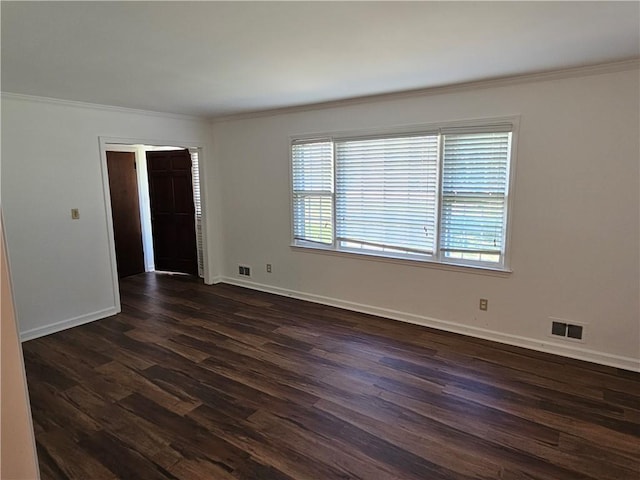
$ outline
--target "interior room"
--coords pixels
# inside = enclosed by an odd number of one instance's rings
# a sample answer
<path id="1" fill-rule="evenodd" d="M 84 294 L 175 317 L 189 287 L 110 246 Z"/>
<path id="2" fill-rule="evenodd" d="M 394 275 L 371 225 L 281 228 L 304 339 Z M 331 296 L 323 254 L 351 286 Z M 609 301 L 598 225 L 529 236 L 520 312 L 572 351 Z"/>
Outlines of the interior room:
<path id="1" fill-rule="evenodd" d="M 640 4 L 633 2 L 0 2 L 1 32 L 2 393 L 0 478 L 27 479 L 638 479 L 640 464 Z"/>

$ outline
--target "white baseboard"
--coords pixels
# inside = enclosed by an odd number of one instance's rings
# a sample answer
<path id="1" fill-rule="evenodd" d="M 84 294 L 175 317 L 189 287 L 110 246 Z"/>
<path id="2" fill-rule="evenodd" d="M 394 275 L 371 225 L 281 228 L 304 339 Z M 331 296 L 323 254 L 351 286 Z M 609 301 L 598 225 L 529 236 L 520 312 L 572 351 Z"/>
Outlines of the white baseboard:
<path id="1" fill-rule="evenodd" d="M 88 323 L 117 314 L 121 311 L 115 307 L 109 307 L 109 308 L 101 310 L 69 319 L 60 321 L 47 325 L 31 329 L 20 333 L 20 340 L 23 342 L 51 334 L 77 326 Z"/>
<path id="2" fill-rule="evenodd" d="M 573 345 L 561 345 L 554 342 L 514 335 L 429 317 L 347 301 L 299 291 L 292 290 L 230 277 L 220 277 L 215 283 L 221 282 L 279 295 L 378 316 L 404 322 L 423 326 L 529 349 L 633 371 L 640 372 L 640 359 L 631 358 L 588 349 Z"/>

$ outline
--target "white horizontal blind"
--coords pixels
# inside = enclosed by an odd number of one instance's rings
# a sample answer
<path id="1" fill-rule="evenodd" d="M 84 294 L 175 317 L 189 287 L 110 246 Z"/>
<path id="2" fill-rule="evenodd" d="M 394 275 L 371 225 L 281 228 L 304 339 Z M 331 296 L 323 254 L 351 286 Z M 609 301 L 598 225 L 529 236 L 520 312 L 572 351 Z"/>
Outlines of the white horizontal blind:
<path id="1" fill-rule="evenodd" d="M 449 134 L 443 134 L 443 160 L 440 250 L 445 257 L 499 263 L 503 261 L 505 242 L 506 206 L 509 172 L 511 132 L 497 132 Z"/>
<path id="2" fill-rule="evenodd" d="M 326 244 L 333 244 L 333 145 L 331 141 L 309 141 L 292 144 L 293 215 L 293 231 L 295 239 Z"/>
<path id="3" fill-rule="evenodd" d="M 335 145 L 336 165 L 336 238 L 340 246 L 370 250 L 410 253 L 432 254 L 435 246 L 436 228 L 438 137 L 435 133 L 418 135 L 336 141 Z"/>
<path id="4" fill-rule="evenodd" d="M 199 277 L 204 278 L 203 244 L 202 225 L 202 216 L 199 171 L 199 160 L 198 151 L 194 149 L 189 149 L 192 163 L 192 177 L 194 201 L 197 251 L 198 271 Z"/>

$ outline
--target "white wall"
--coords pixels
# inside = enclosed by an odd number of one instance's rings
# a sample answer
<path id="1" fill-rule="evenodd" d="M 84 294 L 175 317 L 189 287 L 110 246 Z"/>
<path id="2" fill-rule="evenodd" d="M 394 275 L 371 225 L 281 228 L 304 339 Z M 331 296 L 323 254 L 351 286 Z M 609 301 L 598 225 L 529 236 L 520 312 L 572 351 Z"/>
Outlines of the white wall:
<path id="1" fill-rule="evenodd" d="M 225 281 L 370 312 L 547 351 L 635 369 L 640 367 L 639 294 L 639 71 L 627 71 L 395 99 L 248 119 L 220 121 L 213 126 L 216 159 L 220 164 L 222 184 L 224 270 Z M 304 252 L 290 248 L 290 203 L 288 137 L 292 135 L 504 116 L 521 115 L 514 195 L 511 252 L 512 273 L 505 278 L 429 267 L 369 261 L 360 258 Z M 553 339 L 548 336 L 550 315 L 586 324 L 586 339 L 583 344 Z M 250 283 L 237 277 L 237 264 L 253 266 Z M 489 298 L 489 312 L 478 311 L 478 298 Z M 273 263 L 273 274 L 266 273 L 265 263 Z"/>
<path id="2" fill-rule="evenodd" d="M 18 321 L 22 338 L 30 338 L 114 313 L 117 304 L 111 268 L 112 263 L 107 230 L 107 211 L 103 189 L 99 137 L 146 140 L 156 144 L 201 145 L 205 163 L 212 149 L 210 127 L 207 122 L 173 116 L 163 116 L 112 108 L 96 108 L 61 102 L 51 102 L 7 96 L 2 97 L 2 206 L 4 211 L 9 257 L 11 261 Z M 218 248 L 217 209 L 215 164 L 211 160 L 212 198 L 207 197 L 207 235 L 214 254 Z M 218 275 L 214 255 L 209 255 L 209 272 L 211 277 Z M 71 220 L 70 208 L 80 208 L 80 220 Z"/>

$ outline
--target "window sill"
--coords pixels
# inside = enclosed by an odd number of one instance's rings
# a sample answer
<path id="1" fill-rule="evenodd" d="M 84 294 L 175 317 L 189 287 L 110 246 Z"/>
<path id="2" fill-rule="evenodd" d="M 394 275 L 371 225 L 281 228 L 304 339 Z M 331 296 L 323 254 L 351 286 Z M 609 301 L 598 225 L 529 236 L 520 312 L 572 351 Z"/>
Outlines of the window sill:
<path id="1" fill-rule="evenodd" d="M 408 266 L 431 268 L 456 272 L 506 278 L 511 276 L 512 270 L 500 268 L 493 268 L 485 266 L 458 264 L 452 263 L 445 263 L 424 259 L 412 259 L 398 256 L 388 255 L 383 256 L 372 253 L 340 250 L 320 246 L 310 245 L 290 244 L 291 250 L 308 253 L 315 253 L 334 256 L 350 258 L 355 258 L 369 261 L 390 263 Z"/>

